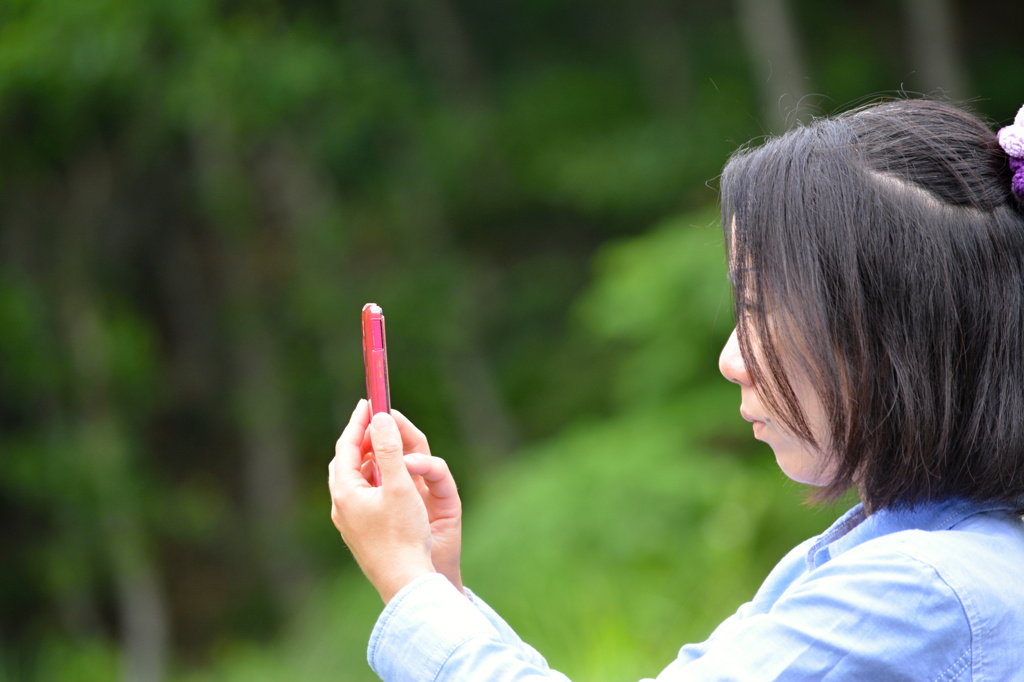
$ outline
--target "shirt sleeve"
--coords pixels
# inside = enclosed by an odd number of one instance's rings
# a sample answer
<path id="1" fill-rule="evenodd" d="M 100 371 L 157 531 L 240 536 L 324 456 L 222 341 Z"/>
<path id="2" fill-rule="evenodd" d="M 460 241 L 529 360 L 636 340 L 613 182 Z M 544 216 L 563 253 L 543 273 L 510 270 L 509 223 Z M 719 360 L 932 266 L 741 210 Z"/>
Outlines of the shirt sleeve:
<path id="1" fill-rule="evenodd" d="M 515 649 L 519 650 L 524 661 L 543 669 L 547 669 L 548 665 L 543 656 L 532 647 L 523 641 L 507 622 L 485 602 L 469 589 L 465 588 L 470 600 L 498 632 L 503 642 Z"/>
<path id="2" fill-rule="evenodd" d="M 523 642 L 497 614 L 472 593 L 469 598 L 461 594 L 440 574 L 421 577 L 403 588 L 389 603 L 375 625 L 368 649 L 368 663 L 385 682 L 471 682 L 475 680 L 491 682 L 519 682 L 547 680 L 567 682 L 567 677 L 551 669 L 539 654 Z"/>

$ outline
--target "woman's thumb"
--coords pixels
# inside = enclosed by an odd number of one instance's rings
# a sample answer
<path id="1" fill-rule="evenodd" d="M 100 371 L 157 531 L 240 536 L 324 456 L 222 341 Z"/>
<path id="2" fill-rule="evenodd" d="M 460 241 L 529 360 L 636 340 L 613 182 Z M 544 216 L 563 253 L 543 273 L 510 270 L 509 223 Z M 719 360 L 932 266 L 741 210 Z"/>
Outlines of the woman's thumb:
<path id="1" fill-rule="evenodd" d="M 403 456 L 403 443 L 395 421 L 389 414 L 382 412 L 374 415 L 369 429 L 371 442 L 374 453 L 381 475 L 382 481 L 386 482 L 397 474 L 408 476 Z"/>

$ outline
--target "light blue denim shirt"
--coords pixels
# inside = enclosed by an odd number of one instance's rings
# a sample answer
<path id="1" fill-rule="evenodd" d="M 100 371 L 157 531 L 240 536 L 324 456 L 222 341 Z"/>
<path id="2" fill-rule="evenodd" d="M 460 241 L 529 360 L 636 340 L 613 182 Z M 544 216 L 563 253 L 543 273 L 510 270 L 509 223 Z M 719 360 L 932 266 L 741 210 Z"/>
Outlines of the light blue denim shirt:
<path id="1" fill-rule="evenodd" d="M 698 680 L 816 680 L 1024 681 L 1024 523 L 1005 506 L 956 500 L 909 510 L 883 510 L 868 516 L 858 504 L 823 534 L 796 547 L 775 567 L 753 599 L 722 623 L 704 643 L 683 646 L 678 657 L 656 679 L 663 682 Z M 566 680 L 474 594 L 468 600 L 439 574 L 418 579 L 398 593 L 382 613 L 371 636 L 368 653 L 369 663 L 385 682 Z"/>

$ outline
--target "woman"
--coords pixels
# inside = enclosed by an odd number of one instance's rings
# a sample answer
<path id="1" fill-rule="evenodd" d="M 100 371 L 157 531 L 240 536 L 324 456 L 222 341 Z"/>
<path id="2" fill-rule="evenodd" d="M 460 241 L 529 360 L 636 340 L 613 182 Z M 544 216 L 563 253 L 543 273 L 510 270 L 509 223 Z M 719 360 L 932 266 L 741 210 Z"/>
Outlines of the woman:
<path id="1" fill-rule="evenodd" d="M 741 412 L 790 478 L 818 487 L 818 499 L 834 500 L 853 487 L 861 502 L 825 532 L 793 549 L 773 570 L 755 596 L 700 644 L 684 646 L 658 680 L 1024 680 L 1024 342 L 1024 112 L 997 137 L 977 119 L 952 105 L 927 101 L 900 101 L 871 106 L 808 125 L 733 156 L 722 175 L 722 211 L 738 324 L 720 356 L 720 371 L 741 388 Z M 426 440 L 403 415 L 370 417 L 361 402 L 341 437 L 331 467 L 332 519 L 387 605 L 370 640 L 369 661 L 384 680 L 497 680 L 562 679 L 487 606 L 462 586 L 458 565 L 461 511 L 454 483 L 442 460 L 430 457 Z M 371 487 L 360 468 L 363 452 L 372 443 L 383 476 L 381 488 Z"/>

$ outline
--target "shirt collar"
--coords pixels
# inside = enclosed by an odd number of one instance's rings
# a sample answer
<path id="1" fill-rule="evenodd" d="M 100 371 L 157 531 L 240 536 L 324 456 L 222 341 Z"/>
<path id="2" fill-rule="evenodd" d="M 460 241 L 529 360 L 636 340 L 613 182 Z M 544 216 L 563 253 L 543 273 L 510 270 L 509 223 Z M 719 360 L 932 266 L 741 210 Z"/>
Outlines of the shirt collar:
<path id="1" fill-rule="evenodd" d="M 886 507 L 868 516 L 862 504 L 856 505 L 841 517 L 813 543 L 807 554 L 808 569 L 817 568 L 833 558 L 866 541 L 895 532 L 906 530 L 921 530 L 930 531 L 950 529 L 965 519 L 976 514 L 998 510 L 1013 510 L 1012 505 L 996 501 L 981 502 L 954 498 L 939 502 L 919 504 L 913 507 Z"/>

